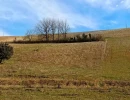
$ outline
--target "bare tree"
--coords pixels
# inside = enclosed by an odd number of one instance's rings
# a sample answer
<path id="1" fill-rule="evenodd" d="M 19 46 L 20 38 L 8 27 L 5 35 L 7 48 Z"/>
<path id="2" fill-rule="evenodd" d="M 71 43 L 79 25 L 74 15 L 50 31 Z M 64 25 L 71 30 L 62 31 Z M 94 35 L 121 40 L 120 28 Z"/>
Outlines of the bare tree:
<path id="1" fill-rule="evenodd" d="M 68 25 L 67 21 L 60 20 L 56 23 L 58 23 L 57 27 L 58 33 L 58 38 L 59 40 L 59 36 L 60 32 L 62 35 L 63 33 L 64 39 L 66 39 L 66 35 L 70 29 L 69 25 Z"/>
<path id="2" fill-rule="evenodd" d="M 46 41 L 50 40 L 49 39 L 49 35 L 51 28 L 51 19 L 47 19 L 43 20 L 42 26 L 43 24 L 44 31 L 46 35 Z"/>
<path id="3" fill-rule="evenodd" d="M 57 22 L 57 27 L 58 39 L 58 41 L 60 37 L 60 33 L 62 33 L 62 28 L 61 21 L 59 19 Z"/>
<path id="4" fill-rule="evenodd" d="M 36 28 L 37 32 L 40 36 L 40 38 L 42 34 L 44 38 L 44 34 L 46 37 L 46 41 L 50 40 L 49 39 L 49 34 L 52 33 L 53 37 L 53 41 L 54 39 L 55 32 L 56 33 L 58 33 L 58 41 L 59 39 L 60 34 L 63 34 L 64 38 L 66 38 L 66 35 L 69 30 L 70 29 L 68 23 L 67 25 L 67 21 L 53 19 L 47 18 L 42 20 L 37 24 Z"/>
<path id="5" fill-rule="evenodd" d="M 56 28 L 57 28 L 56 24 L 56 20 L 54 19 L 52 19 L 51 22 L 51 30 L 53 37 L 53 42 L 54 40 L 54 35 L 56 32 Z"/>
<path id="6" fill-rule="evenodd" d="M 49 33 L 51 29 L 51 19 L 47 18 L 49 19 L 44 19 L 40 21 L 38 25 L 36 27 L 37 32 L 40 34 L 45 34 L 46 36 L 46 41 L 50 40 L 49 39 Z"/>
<path id="7" fill-rule="evenodd" d="M 38 38 L 38 40 L 42 41 L 44 37 L 44 31 L 41 20 L 36 26 L 36 28 L 35 28 Z"/>
<path id="8" fill-rule="evenodd" d="M 67 21 L 63 21 L 62 24 L 62 29 L 63 33 L 62 31 L 64 38 L 65 39 L 66 39 L 66 35 L 70 29 L 69 25 L 68 25 Z"/>
<path id="9" fill-rule="evenodd" d="M 26 34 L 25 35 L 24 40 L 27 40 L 32 41 L 32 37 L 33 37 L 34 30 L 27 30 Z"/>

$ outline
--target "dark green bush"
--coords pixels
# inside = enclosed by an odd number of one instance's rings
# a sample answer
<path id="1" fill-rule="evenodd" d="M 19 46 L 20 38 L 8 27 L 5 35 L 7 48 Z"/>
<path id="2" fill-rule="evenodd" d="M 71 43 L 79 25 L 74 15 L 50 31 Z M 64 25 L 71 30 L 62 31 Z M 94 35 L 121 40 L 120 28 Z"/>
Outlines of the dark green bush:
<path id="1" fill-rule="evenodd" d="M 8 45 L 7 43 L 0 43 L 0 62 L 1 64 L 3 60 L 5 60 L 10 59 L 10 58 L 13 54 L 13 47 Z"/>

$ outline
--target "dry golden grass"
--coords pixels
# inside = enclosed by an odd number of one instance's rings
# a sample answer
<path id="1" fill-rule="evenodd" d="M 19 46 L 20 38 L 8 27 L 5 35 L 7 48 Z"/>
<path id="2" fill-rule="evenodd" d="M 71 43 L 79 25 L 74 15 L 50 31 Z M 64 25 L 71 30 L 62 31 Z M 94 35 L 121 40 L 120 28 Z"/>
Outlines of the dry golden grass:
<path id="1" fill-rule="evenodd" d="M 93 42 L 89 43 L 79 43 L 59 44 L 21 44 L 23 45 L 15 44 L 11 44 L 14 48 L 14 53 L 13 57 L 9 60 L 0 65 L 0 72 L 1 70 L 0 77 L 0 87 L 2 92 L 6 90 L 11 91 L 18 88 L 18 89 L 22 91 L 22 92 L 28 90 L 32 92 L 37 91 L 37 87 L 42 93 L 44 88 L 52 88 L 57 89 L 74 88 L 92 88 L 97 86 L 97 85 L 96 81 L 92 81 L 95 80 L 90 77 L 97 73 L 96 69 L 97 70 L 100 69 L 100 64 L 102 61 L 104 46 L 105 42 Z M 71 94 L 65 94 L 65 96 L 70 95 L 71 95 Z M 72 95 L 73 97 L 73 94 L 75 98 L 75 96 L 73 92 Z M 90 71 L 93 70 L 94 72 Z M 106 91 L 108 90 L 103 90 Z"/>
<path id="2" fill-rule="evenodd" d="M 20 53 L 16 51 L 14 56 L 16 57 L 17 55 L 17 60 L 23 62 L 34 62 L 41 63 L 45 65 L 69 66 L 83 66 L 90 67 L 94 65 L 92 64 L 98 65 L 97 63 L 102 59 L 103 53 L 102 55 L 104 48 L 104 42 L 94 42 L 90 43 L 80 43 L 62 44 L 33 44 L 27 45 L 29 44 L 18 45 L 13 44 L 14 48 L 17 50 L 21 49 L 21 53 Z"/>
<path id="3" fill-rule="evenodd" d="M 100 34 L 105 37 L 129 37 L 130 35 L 130 29 L 128 27 L 127 29 L 123 29 L 111 30 L 103 31 L 98 34 Z"/>
<path id="4" fill-rule="evenodd" d="M 8 97 L 15 92 L 19 97 L 27 99 L 27 96 L 30 96 L 31 99 L 36 99 L 33 95 L 37 96 L 37 99 L 43 99 L 43 94 L 46 99 L 50 100 L 55 99 L 72 99 L 76 100 L 80 99 L 82 100 L 86 99 L 99 100 L 117 100 L 121 98 L 121 100 L 130 100 L 130 80 L 129 82 L 130 76 L 130 37 L 129 33 L 130 29 L 123 29 L 121 30 L 115 30 L 98 32 L 98 34 L 101 34 L 106 37 L 106 41 L 96 42 L 77 43 L 61 44 L 50 44 L 52 43 L 46 44 L 11 44 L 14 48 L 14 54 L 12 58 L 6 61 L 0 65 L 0 93 L 3 97 L 0 96 L 0 99 L 5 99 L 4 96 Z M 16 97 L 9 97 L 14 99 Z M 94 34 L 97 34 L 95 31 Z M 26 95 L 26 97 L 22 95 Z M 73 34 L 68 34 L 71 35 Z"/>
<path id="5" fill-rule="evenodd" d="M 0 42 L 11 42 L 15 40 L 15 39 L 18 40 L 23 40 L 23 37 L 21 36 L 1 36 L 0 38 Z"/>
<path id="6" fill-rule="evenodd" d="M 125 29 L 120 29 L 110 30 L 106 30 L 102 31 L 104 30 L 99 31 L 95 31 L 85 32 L 79 32 L 67 34 L 69 38 L 70 37 L 73 37 L 77 35 L 78 35 L 85 33 L 86 34 L 99 35 L 97 34 L 101 35 L 106 38 L 107 37 L 125 37 L 130 36 L 130 28 L 123 28 Z"/>

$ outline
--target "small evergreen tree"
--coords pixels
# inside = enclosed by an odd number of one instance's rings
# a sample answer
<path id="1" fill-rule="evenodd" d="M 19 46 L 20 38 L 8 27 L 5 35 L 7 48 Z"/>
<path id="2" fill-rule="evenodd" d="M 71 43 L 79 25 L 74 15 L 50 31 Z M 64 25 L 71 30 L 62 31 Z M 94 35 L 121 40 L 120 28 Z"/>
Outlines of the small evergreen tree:
<path id="1" fill-rule="evenodd" d="M 13 47 L 8 45 L 7 43 L 0 43 L 0 63 L 2 63 L 2 61 L 6 59 L 10 59 L 13 54 Z"/>

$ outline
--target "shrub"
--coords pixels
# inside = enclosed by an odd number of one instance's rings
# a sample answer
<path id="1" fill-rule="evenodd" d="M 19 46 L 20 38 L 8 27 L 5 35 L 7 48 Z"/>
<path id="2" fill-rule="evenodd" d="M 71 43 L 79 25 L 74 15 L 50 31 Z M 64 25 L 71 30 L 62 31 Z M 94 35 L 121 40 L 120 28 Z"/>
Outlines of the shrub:
<path id="1" fill-rule="evenodd" d="M 92 36 L 89 32 L 89 41 L 92 41 Z"/>
<path id="2" fill-rule="evenodd" d="M 13 47 L 8 45 L 7 43 L 0 43 L 0 63 L 2 63 L 2 61 L 6 59 L 10 59 L 10 58 L 13 54 Z"/>
<path id="3" fill-rule="evenodd" d="M 73 37 L 69 38 L 69 42 L 76 42 L 76 38 L 75 37 L 71 38 Z"/>
<path id="4" fill-rule="evenodd" d="M 43 34 L 38 34 L 38 40 L 26 41 L 16 40 L 18 41 L 13 41 L 13 43 L 19 43 L 23 44 L 26 43 L 24 44 L 35 43 L 68 43 L 83 42 L 87 42 L 100 41 L 104 41 L 104 37 L 103 39 L 102 35 L 98 34 L 88 34 L 82 33 L 84 34 L 80 34 L 73 36 L 75 37 L 70 37 L 62 38 L 55 40 L 51 39 L 47 41 L 46 40 L 45 38 L 47 37 Z M 48 37 L 50 37 L 52 36 L 48 34 Z"/>
<path id="5" fill-rule="evenodd" d="M 88 41 L 87 34 L 86 36 L 84 32 L 82 35 L 82 40 L 83 42 L 87 42 Z"/>
<path id="6" fill-rule="evenodd" d="M 80 35 L 76 35 L 76 38 L 77 42 L 81 42 L 82 40 L 81 36 Z"/>
<path id="7" fill-rule="evenodd" d="M 99 34 L 91 37 L 91 41 L 103 41 L 105 39 L 100 35 Z"/>

